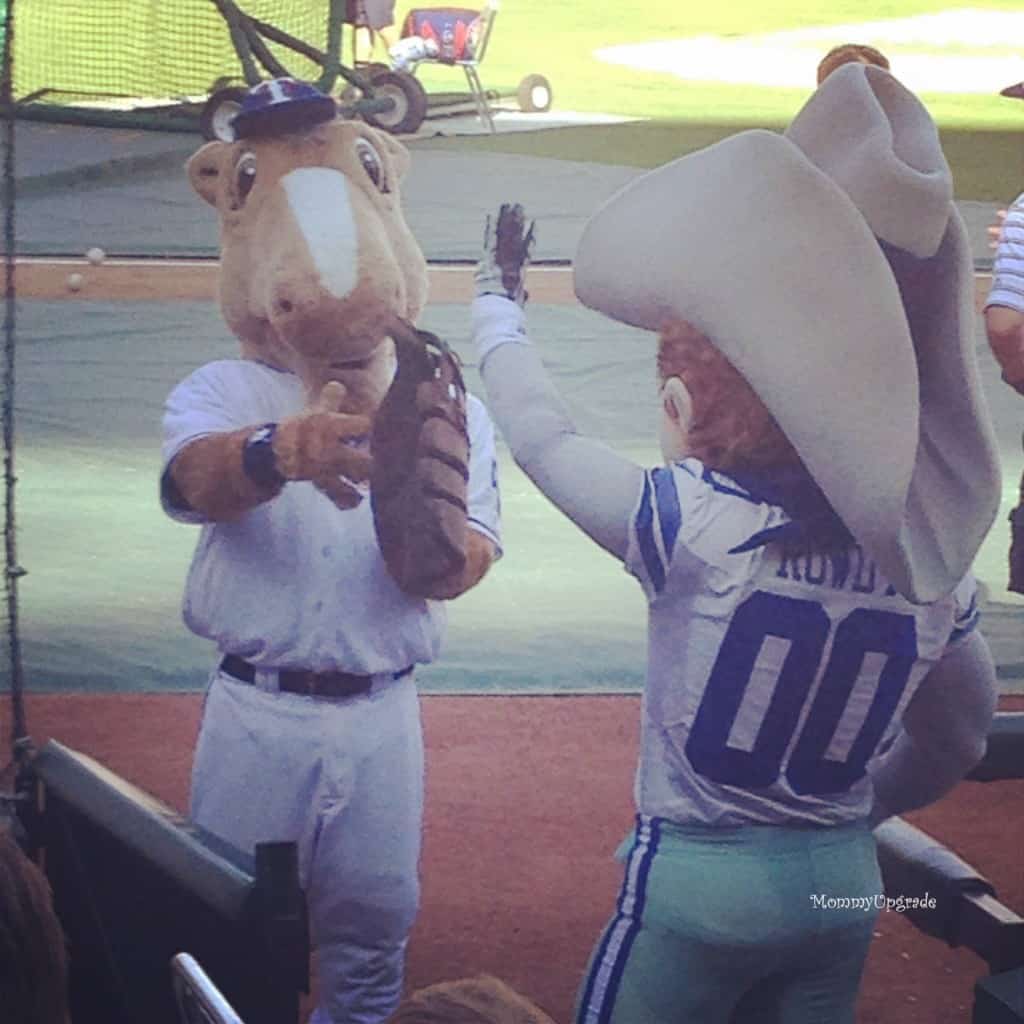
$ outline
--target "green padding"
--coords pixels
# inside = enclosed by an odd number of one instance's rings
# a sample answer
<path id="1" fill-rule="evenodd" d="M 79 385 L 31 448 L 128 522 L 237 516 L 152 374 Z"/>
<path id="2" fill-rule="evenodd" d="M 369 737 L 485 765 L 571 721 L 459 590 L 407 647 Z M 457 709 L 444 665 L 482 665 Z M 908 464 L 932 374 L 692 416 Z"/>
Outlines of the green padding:
<path id="1" fill-rule="evenodd" d="M 975 986 L 975 1001 L 972 1019 L 972 1024 L 1024 1024 L 1024 966 L 980 979 Z"/>
<path id="2" fill-rule="evenodd" d="M 182 816 L 158 800 L 124 780 L 89 757 L 51 739 L 32 762 L 33 771 L 51 795 L 57 797 L 128 848 L 138 852 L 220 914 L 234 920 L 240 920 L 251 897 L 255 883 L 253 875 L 214 850 Z"/>

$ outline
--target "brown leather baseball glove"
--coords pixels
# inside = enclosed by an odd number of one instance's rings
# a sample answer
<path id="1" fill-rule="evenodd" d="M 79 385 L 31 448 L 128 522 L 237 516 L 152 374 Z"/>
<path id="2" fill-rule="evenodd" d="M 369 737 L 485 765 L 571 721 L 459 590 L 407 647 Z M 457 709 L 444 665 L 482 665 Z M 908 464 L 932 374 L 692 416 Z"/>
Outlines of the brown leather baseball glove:
<path id="1" fill-rule="evenodd" d="M 460 573 L 466 564 L 468 459 L 469 445 L 466 422 L 466 393 L 458 358 L 445 342 L 432 334 L 398 322 L 391 331 L 397 353 L 397 370 L 393 381 L 374 418 L 370 442 L 371 451 L 370 496 L 378 542 L 388 570 L 403 592 L 428 598 L 440 582 Z"/>

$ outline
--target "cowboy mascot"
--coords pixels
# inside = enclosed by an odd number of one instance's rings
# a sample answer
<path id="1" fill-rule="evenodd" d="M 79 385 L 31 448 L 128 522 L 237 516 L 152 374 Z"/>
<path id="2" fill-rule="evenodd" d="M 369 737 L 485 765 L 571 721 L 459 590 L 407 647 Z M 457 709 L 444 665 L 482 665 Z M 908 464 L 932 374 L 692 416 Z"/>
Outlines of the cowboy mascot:
<path id="1" fill-rule="evenodd" d="M 649 649 L 636 786 L 637 824 L 621 855 L 626 863 L 622 891 L 580 990 L 578 1022 L 723 1024 L 773 1005 L 783 1022 L 849 1023 L 882 889 L 871 826 L 892 814 L 924 805 L 950 789 L 982 756 L 994 705 L 994 670 L 978 621 L 977 590 L 970 566 L 1000 504 L 997 452 L 977 377 L 970 253 L 935 127 L 921 103 L 884 69 L 851 63 L 828 77 L 783 134 L 748 130 L 639 177 L 597 211 L 584 231 L 575 260 L 575 287 L 581 302 L 615 320 L 656 333 L 663 466 L 647 470 L 577 432 L 526 332 L 520 266 L 501 255 L 530 248 L 521 209 L 504 207 L 480 272 L 472 320 L 492 412 L 516 459 L 549 499 L 636 578 L 649 601 Z"/>

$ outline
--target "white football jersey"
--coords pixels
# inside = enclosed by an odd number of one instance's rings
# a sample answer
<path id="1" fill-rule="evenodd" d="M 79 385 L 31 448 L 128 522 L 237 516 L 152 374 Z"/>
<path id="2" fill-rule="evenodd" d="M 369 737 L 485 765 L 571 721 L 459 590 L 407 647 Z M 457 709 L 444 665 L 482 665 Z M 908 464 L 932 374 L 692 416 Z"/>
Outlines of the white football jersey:
<path id="1" fill-rule="evenodd" d="M 639 812 L 682 824 L 725 826 L 789 822 L 828 825 L 864 818 L 873 800 L 867 764 L 894 739 L 902 713 L 923 678 L 948 647 L 964 637 L 977 624 L 976 585 L 970 576 L 945 600 L 916 606 L 899 595 L 858 546 L 833 554 L 810 553 L 774 539 L 737 552 L 753 537 L 790 521 L 781 509 L 758 500 L 729 478 L 692 459 L 648 472 L 631 524 L 626 567 L 640 581 L 649 601 L 649 656 L 636 794 Z"/>

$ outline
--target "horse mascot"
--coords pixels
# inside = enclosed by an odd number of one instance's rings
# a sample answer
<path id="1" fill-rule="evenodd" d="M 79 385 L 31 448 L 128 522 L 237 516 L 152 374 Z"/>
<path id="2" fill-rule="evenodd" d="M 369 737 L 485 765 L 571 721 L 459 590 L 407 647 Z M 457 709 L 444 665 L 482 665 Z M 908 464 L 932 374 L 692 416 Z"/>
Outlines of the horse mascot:
<path id="1" fill-rule="evenodd" d="M 161 501 L 172 518 L 202 527 L 184 592 L 184 621 L 217 649 L 194 759 L 190 815 L 198 825 L 245 852 L 270 839 L 296 842 L 318 960 L 319 998 L 313 1021 L 377 1024 L 394 1012 L 401 996 L 405 944 L 417 909 L 424 747 L 413 670 L 439 656 L 448 600 L 479 583 L 500 550 L 493 428 L 481 403 L 465 392 L 457 362 L 442 341 L 412 326 L 427 300 L 426 262 L 402 215 L 400 188 L 410 157 L 402 143 L 366 125 L 338 119 L 335 102 L 306 84 L 284 78 L 250 89 L 223 138 L 212 139 L 187 162 L 187 174 L 197 194 L 218 211 L 221 230 L 220 306 L 241 346 L 240 357 L 202 366 L 173 389 L 165 408 Z"/>

